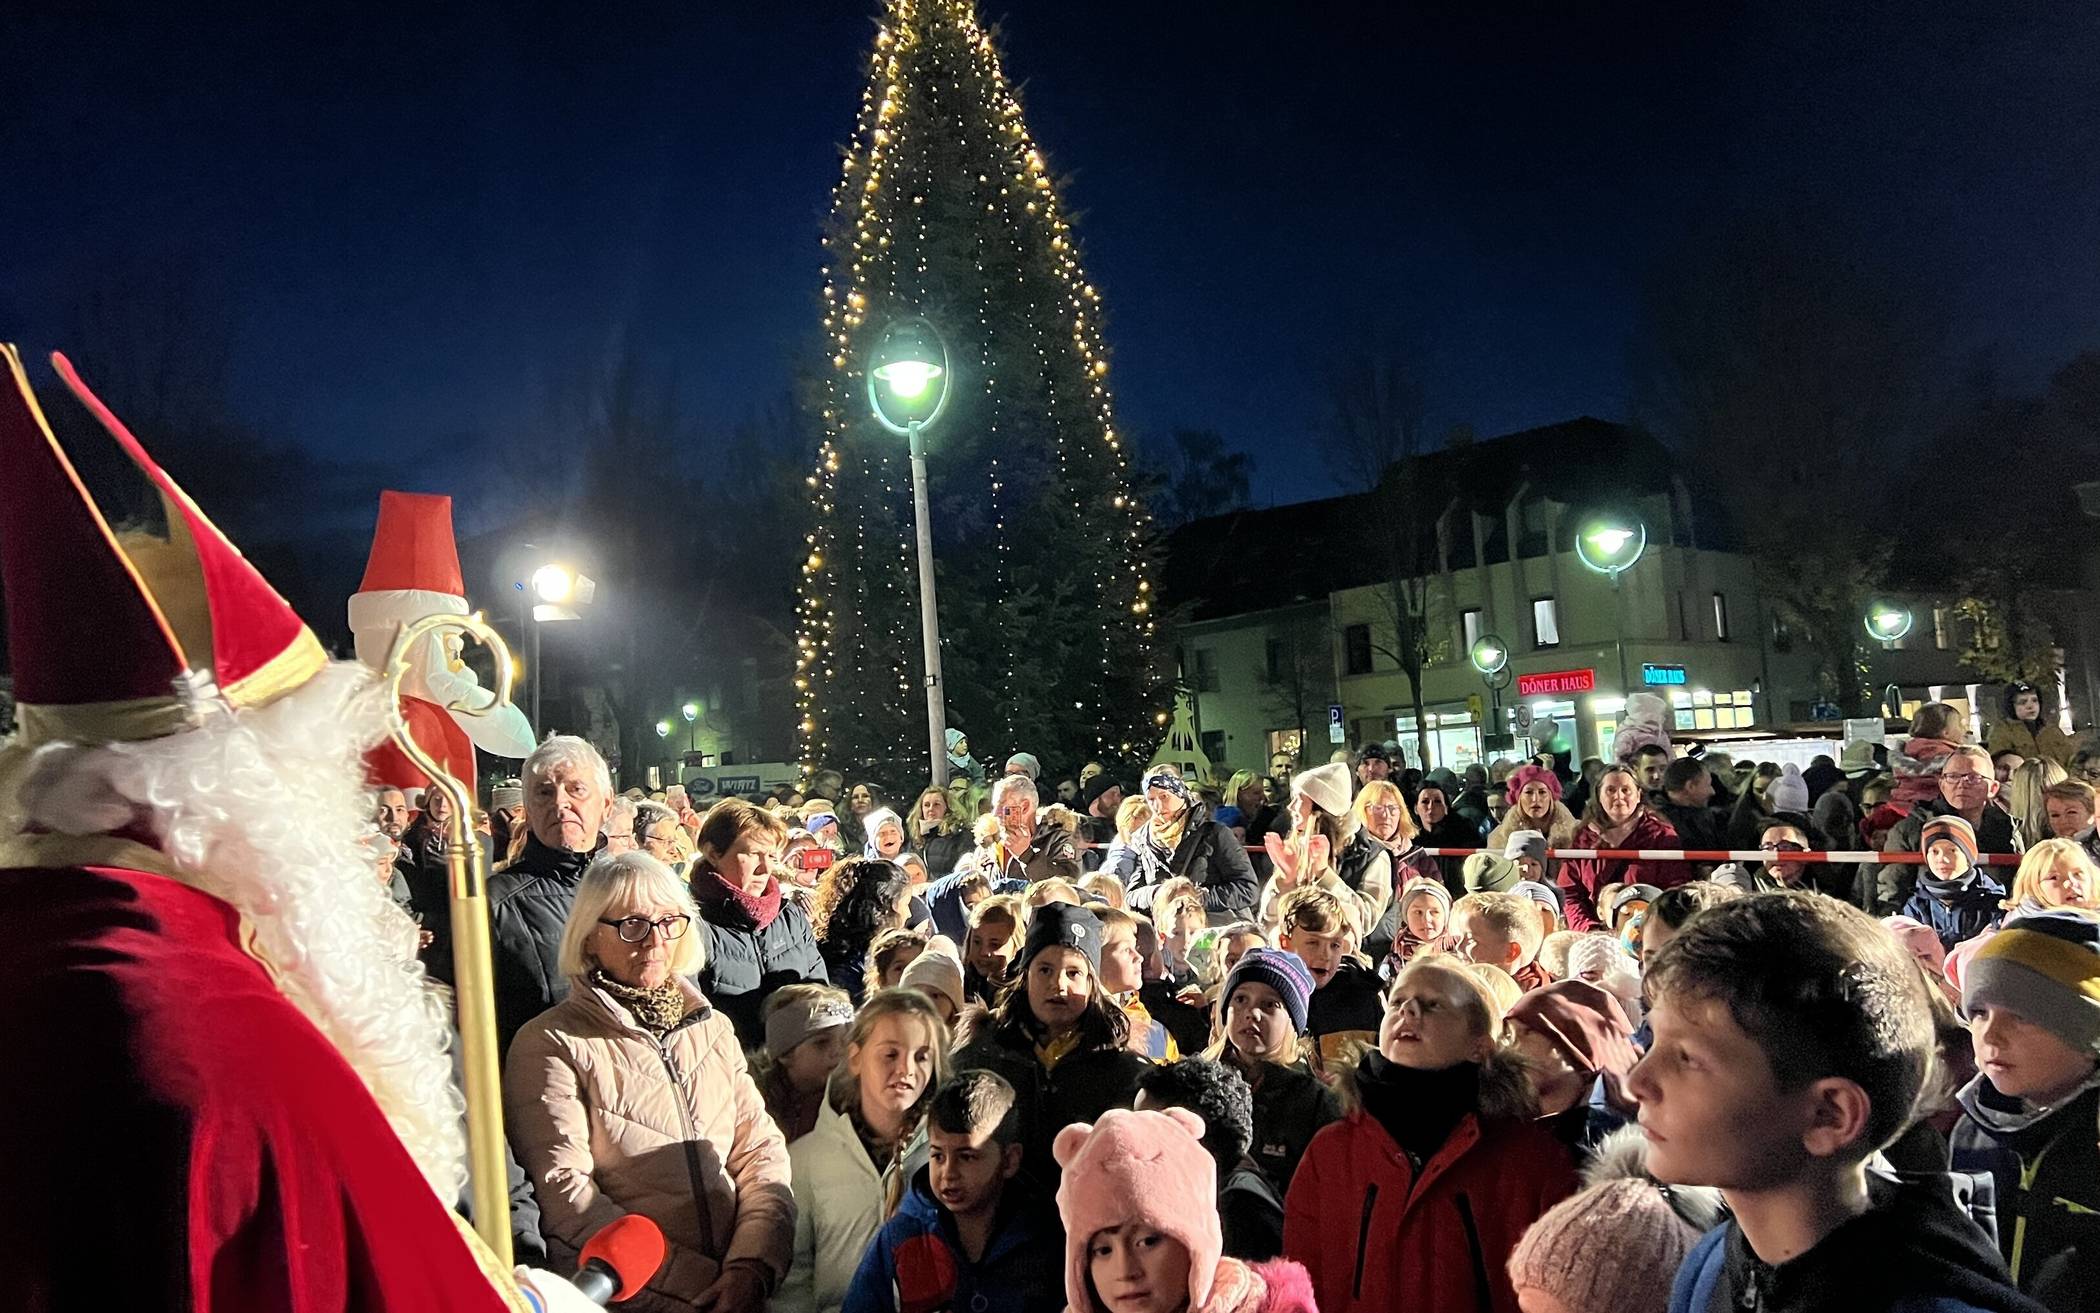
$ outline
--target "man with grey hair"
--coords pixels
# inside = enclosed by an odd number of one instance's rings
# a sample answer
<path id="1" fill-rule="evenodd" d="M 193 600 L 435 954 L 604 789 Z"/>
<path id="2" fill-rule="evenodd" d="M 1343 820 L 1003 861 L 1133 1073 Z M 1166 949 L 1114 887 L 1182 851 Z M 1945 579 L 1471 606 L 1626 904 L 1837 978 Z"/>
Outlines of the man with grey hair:
<path id="1" fill-rule="evenodd" d="M 500 1044 L 506 1049 L 516 1032 L 567 994 L 567 982 L 556 965 L 559 941 L 585 867 L 606 848 L 606 820 L 614 797 L 609 770 L 602 756 L 585 739 L 552 734 L 528 756 L 521 775 L 529 836 L 517 859 L 490 881 L 489 891 L 496 1019 Z"/>
<path id="2" fill-rule="evenodd" d="M 1076 881 L 1083 870 L 1074 834 L 1053 822 L 1038 822 L 1038 787 L 1027 774 L 1016 772 L 1001 777 L 993 786 L 990 802 L 1001 831 L 988 847 L 979 849 L 979 858 L 988 874 L 995 879 L 1016 879 L 1031 883 L 1053 877 Z"/>
<path id="3" fill-rule="evenodd" d="M 1979 854 L 2016 854 L 2024 851 L 2028 837 L 2020 833 L 2019 827 L 2005 810 L 1991 804 L 1999 789 L 1990 755 L 1984 748 L 1969 743 L 1944 757 L 1939 774 L 1937 795 L 1920 802 L 1888 832 L 1881 849 L 1885 853 L 1914 853 L 1923 851 L 1922 836 L 1924 824 L 1938 816 L 1958 816 L 1973 826 Z M 1922 867 L 1909 863 L 1884 864 L 1872 880 L 1862 879 L 1862 901 L 1871 900 L 1868 910 L 1879 917 L 1901 913 L 1915 886 Z M 1870 865 L 1861 874 L 1872 873 Z"/>

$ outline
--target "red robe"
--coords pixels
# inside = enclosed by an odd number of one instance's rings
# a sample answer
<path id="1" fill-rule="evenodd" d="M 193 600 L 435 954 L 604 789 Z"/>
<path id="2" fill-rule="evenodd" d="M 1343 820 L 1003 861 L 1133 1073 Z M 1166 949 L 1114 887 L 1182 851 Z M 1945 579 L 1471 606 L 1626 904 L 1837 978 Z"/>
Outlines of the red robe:
<path id="1" fill-rule="evenodd" d="M 0 868 L 0 920 L 12 933 L 0 960 L 0 991 L 11 1011 L 0 1078 L 0 1127 L 6 1127 L 8 1188 L 0 1192 L 0 1263 L 7 1307 L 37 1310 L 427 1310 L 431 1313 L 493 1313 L 508 1306 L 353 1069 L 240 946 L 240 917 L 229 904 L 164 876 L 108 866 Z"/>
<path id="2" fill-rule="evenodd" d="M 472 741 L 447 710 L 435 703 L 404 695 L 399 699 L 403 717 L 416 744 L 471 792 L 476 783 L 476 758 Z M 430 779 L 389 739 L 370 751 L 365 759 L 368 779 L 385 786 L 409 790 L 429 787 Z"/>

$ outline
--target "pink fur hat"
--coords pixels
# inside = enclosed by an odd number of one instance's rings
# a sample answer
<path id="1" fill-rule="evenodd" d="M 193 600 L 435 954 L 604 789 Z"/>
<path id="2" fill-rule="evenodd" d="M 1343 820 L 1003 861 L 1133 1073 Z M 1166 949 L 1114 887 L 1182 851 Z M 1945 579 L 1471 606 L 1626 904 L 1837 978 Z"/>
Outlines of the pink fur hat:
<path id="1" fill-rule="evenodd" d="M 1200 1142 L 1205 1128 L 1199 1115 L 1174 1107 L 1163 1112 L 1110 1110 L 1096 1124 L 1069 1124 L 1054 1138 L 1053 1154 L 1064 1173 L 1056 1196 L 1067 1236 L 1066 1290 L 1069 1309 L 1091 1311 L 1101 1306 L 1090 1282 L 1088 1248 L 1096 1231 L 1137 1222 L 1180 1241 L 1189 1251 L 1188 1307 L 1200 1310 L 1209 1298 L 1223 1250 L 1217 1205 L 1215 1161 Z"/>

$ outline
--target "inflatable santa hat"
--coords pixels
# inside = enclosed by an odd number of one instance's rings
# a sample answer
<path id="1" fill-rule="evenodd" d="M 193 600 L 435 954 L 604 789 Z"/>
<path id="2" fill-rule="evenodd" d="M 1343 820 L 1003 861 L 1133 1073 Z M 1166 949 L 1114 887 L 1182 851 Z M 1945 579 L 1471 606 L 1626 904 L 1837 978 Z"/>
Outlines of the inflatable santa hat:
<path id="1" fill-rule="evenodd" d="M 453 529 L 451 499 L 447 496 L 388 491 L 382 492 L 377 526 L 363 581 L 347 606 L 358 659 L 383 672 L 399 628 L 434 614 L 469 615 Z M 455 778 L 474 786 L 474 747 L 498 756 L 523 759 L 535 746 L 531 726 L 522 712 L 509 704 L 493 710 L 495 698 L 461 660 L 458 637 L 432 635 L 418 641 L 400 687 L 404 717 L 417 744 Z M 391 742 L 373 752 L 369 769 L 375 781 L 405 790 L 428 786 L 428 778 Z"/>

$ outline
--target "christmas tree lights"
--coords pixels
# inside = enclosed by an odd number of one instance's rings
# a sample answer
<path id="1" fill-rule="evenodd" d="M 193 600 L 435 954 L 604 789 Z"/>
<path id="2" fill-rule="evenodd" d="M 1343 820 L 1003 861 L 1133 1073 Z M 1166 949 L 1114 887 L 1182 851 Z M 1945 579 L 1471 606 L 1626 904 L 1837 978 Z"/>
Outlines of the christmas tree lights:
<path id="1" fill-rule="evenodd" d="M 949 717 L 988 761 L 1024 749 L 1068 770 L 1090 757 L 1128 766 L 1157 743 L 1169 694 L 1152 603 L 1150 519 L 1130 487 L 1127 446 L 1116 429 L 1100 294 L 1086 275 L 1052 176 L 970 0 L 889 0 L 879 23 L 858 115 L 824 235 L 822 442 L 809 484 L 813 516 L 798 603 L 796 689 L 803 761 L 909 789 L 926 777 L 910 485 L 903 443 L 882 430 L 865 408 L 867 351 L 892 319 L 923 315 L 948 338 L 954 372 L 949 413 L 927 435 Z"/>

